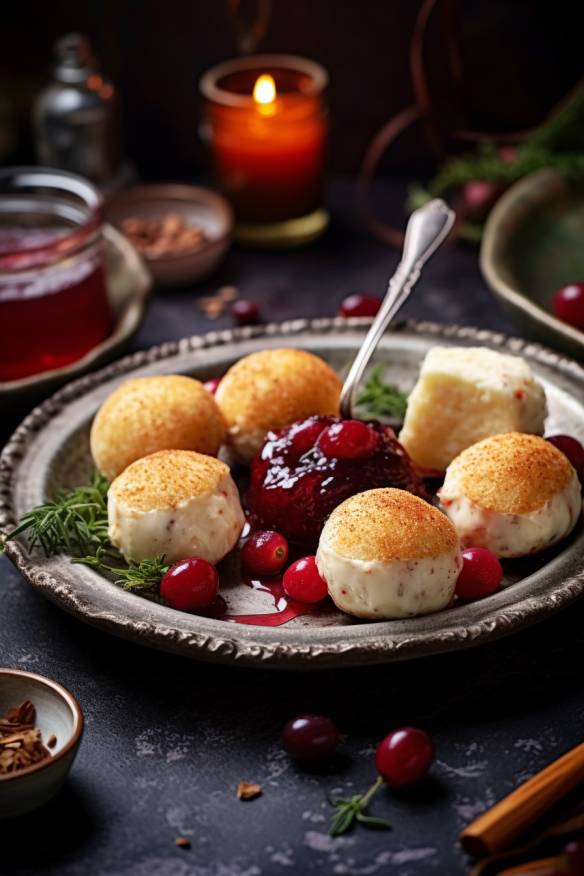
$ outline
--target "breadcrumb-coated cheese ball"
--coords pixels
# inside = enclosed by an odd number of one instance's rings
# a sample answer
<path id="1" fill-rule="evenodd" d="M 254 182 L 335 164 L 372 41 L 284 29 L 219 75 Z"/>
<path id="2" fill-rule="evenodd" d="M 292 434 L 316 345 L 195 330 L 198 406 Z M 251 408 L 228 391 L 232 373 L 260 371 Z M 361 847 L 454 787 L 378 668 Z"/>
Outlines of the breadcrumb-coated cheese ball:
<path id="1" fill-rule="evenodd" d="M 183 450 L 165 450 L 141 458 L 130 465 L 113 481 L 108 492 L 108 516 L 110 540 L 128 560 L 151 559 L 163 553 L 169 563 L 195 556 L 214 564 L 221 560 L 237 543 L 245 521 L 237 489 L 226 464 L 210 456 Z"/>
<path id="2" fill-rule="evenodd" d="M 235 455 L 240 461 L 249 462 L 259 451 L 263 445 L 267 432 L 281 429 L 296 421 L 315 415 L 338 415 L 341 384 L 339 377 L 329 365 L 314 354 L 299 349 L 274 349 L 253 353 L 241 359 L 230 368 L 220 382 L 215 398 L 224 415 L 228 429 L 227 440 Z"/>
<path id="3" fill-rule="evenodd" d="M 510 432 L 485 439 L 462 452 L 449 466 L 439 496 L 442 507 L 453 523 L 464 546 L 486 547 L 499 557 L 516 557 L 534 553 L 549 547 L 569 534 L 575 526 L 582 509 L 581 490 L 577 474 L 565 455 L 542 437 L 517 432 Z"/>
<path id="4" fill-rule="evenodd" d="M 160 450 L 177 449 L 191 450 L 215 456 L 224 440 L 226 431 L 222 414 L 213 397 L 198 380 L 182 375 L 164 375 L 130 379 L 117 388 L 103 403 L 93 422 L 90 437 L 91 454 L 99 471 L 111 481 L 135 460 Z"/>
<path id="5" fill-rule="evenodd" d="M 368 490 L 349 498 L 334 510 L 325 525 L 320 538 L 316 559 L 319 571 L 327 582 L 329 593 L 338 608 L 354 616 L 373 619 L 394 619 L 430 613 L 446 607 L 452 599 L 461 565 L 459 541 L 454 527 L 445 515 L 425 501 L 405 491 L 392 488 Z"/>

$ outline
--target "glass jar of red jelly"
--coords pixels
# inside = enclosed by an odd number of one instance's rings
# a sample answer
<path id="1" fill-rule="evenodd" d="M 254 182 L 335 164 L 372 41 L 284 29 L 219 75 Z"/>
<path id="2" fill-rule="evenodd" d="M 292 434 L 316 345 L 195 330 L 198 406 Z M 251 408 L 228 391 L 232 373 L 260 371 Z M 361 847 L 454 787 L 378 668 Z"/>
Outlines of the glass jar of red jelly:
<path id="1" fill-rule="evenodd" d="M 83 178 L 53 169 L 20 167 L 0 170 L 0 381 L 14 381 L 38 373 L 60 368 L 80 359 L 108 336 L 112 329 L 113 319 L 107 295 L 105 268 L 105 249 L 102 234 L 102 198 L 96 188 Z"/>

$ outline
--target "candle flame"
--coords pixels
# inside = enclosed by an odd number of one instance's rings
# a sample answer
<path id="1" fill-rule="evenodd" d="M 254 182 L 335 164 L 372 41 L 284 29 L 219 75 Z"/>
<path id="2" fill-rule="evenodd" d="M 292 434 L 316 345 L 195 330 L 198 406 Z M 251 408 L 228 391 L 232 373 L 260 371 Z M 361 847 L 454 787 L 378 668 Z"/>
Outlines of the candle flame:
<path id="1" fill-rule="evenodd" d="M 255 102 L 261 106 L 265 106 L 274 102 L 276 97 L 276 89 L 275 82 L 272 76 L 268 74 L 263 74 L 258 77 L 255 83 L 253 91 L 253 98 Z"/>

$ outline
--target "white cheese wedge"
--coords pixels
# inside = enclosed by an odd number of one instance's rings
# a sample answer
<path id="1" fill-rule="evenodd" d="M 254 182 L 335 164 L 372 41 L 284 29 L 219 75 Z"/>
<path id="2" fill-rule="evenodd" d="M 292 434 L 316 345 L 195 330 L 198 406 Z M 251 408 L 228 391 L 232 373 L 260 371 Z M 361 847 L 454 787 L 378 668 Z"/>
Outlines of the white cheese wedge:
<path id="1" fill-rule="evenodd" d="M 416 464 L 424 468 L 443 471 L 456 456 L 472 444 L 492 435 L 513 431 L 543 434 L 546 409 L 545 390 L 535 379 L 527 362 L 521 358 L 497 352 L 487 348 L 435 347 L 428 352 L 422 365 L 419 378 L 410 396 L 403 428 L 399 436 L 400 441 Z"/>

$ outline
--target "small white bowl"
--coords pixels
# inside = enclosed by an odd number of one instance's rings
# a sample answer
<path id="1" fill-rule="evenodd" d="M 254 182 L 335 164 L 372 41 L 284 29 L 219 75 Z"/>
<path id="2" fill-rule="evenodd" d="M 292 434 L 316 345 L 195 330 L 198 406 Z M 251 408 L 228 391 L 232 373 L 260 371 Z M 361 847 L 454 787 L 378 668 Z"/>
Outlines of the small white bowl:
<path id="1" fill-rule="evenodd" d="M 35 726 L 41 729 L 44 745 L 53 733 L 58 741 L 51 751 L 51 757 L 23 770 L 0 776 L 0 819 L 18 816 L 41 806 L 53 797 L 61 787 L 73 763 L 81 740 L 84 724 L 82 711 L 75 697 L 59 684 L 47 678 L 24 671 L 9 669 L 0 669 L 0 716 L 4 716 L 10 708 L 17 707 L 26 700 L 30 700 L 36 708 Z"/>

